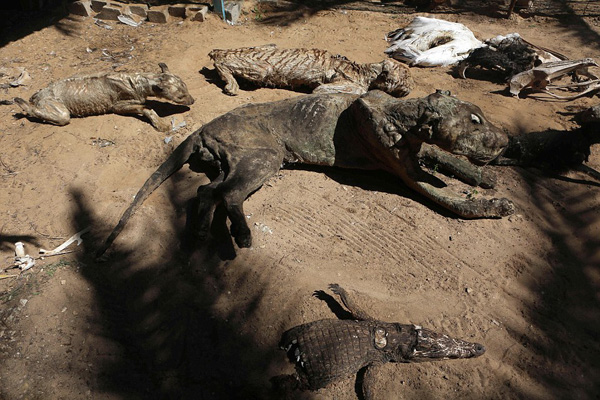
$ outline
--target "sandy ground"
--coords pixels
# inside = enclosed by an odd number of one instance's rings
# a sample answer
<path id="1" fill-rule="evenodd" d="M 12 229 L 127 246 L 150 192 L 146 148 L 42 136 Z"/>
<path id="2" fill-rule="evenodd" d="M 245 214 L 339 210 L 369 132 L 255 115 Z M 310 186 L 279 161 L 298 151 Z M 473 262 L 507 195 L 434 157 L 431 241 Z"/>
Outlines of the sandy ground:
<path id="1" fill-rule="evenodd" d="M 190 255 L 179 251 L 179 236 L 185 225 L 186 204 L 206 177 L 184 168 L 151 196 L 117 240 L 108 263 L 96 263 L 87 252 L 109 232 L 146 178 L 189 133 L 221 114 L 242 104 L 290 98 L 299 94 L 291 91 L 245 87 L 237 97 L 225 96 L 207 55 L 211 49 L 275 43 L 283 47 L 320 47 L 361 62 L 381 61 L 386 44 L 384 34 L 409 22 L 413 16 L 351 11 L 321 11 L 286 24 L 264 23 L 270 14 L 247 3 L 240 25 L 228 26 L 212 13 L 204 23 L 146 24 L 136 28 L 114 23 L 111 31 L 93 24 L 91 19 L 67 18 L 0 48 L 0 66 L 12 72 L 23 66 L 33 78 L 27 86 L 2 90 L 0 98 L 27 97 L 53 80 L 81 73 L 104 71 L 157 71 L 160 61 L 185 80 L 196 101 L 190 108 L 164 108 L 162 115 L 187 125 L 166 135 L 156 131 L 143 119 L 114 115 L 75 119 L 65 128 L 18 117 L 16 106 L 0 106 L 0 252 L 1 268 L 11 267 L 15 241 L 23 241 L 29 254 L 54 247 L 85 226 L 93 227 L 82 245 L 72 254 L 38 260 L 35 267 L 16 278 L 0 280 L 0 399 L 267 398 L 270 377 L 294 371 L 276 345 L 283 330 L 302 323 L 335 316 L 325 303 L 310 295 L 334 282 L 358 292 L 358 301 L 375 316 L 384 320 L 418 324 L 461 338 L 483 343 L 488 351 L 481 358 L 431 363 L 385 365 L 376 372 L 377 399 L 598 399 L 600 391 L 600 294 L 600 206 L 598 183 L 575 171 L 554 179 L 535 169 L 492 167 L 498 178 L 496 190 L 477 190 L 480 196 L 508 197 L 516 203 L 516 215 L 498 220 L 461 220 L 420 197 L 387 175 L 349 171 L 283 170 L 246 201 L 245 209 L 254 237 L 253 248 L 240 250 L 218 233 Z M 421 97 L 441 88 L 480 106 L 489 119 L 512 134 L 574 127 L 566 105 L 584 109 L 598 101 L 590 97 L 567 103 L 508 98 L 502 84 L 480 79 L 456 80 L 449 68 L 411 69 L 418 86 L 409 97 Z M 574 58 L 599 57 L 596 20 L 566 22 L 539 18 L 506 20 L 451 14 L 442 17 L 468 25 L 480 39 L 512 32 Z M 356 399 L 354 376 L 314 393 L 303 393 L 300 398 Z M 600 152 L 594 147 L 588 165 L 600 170 Z"/>

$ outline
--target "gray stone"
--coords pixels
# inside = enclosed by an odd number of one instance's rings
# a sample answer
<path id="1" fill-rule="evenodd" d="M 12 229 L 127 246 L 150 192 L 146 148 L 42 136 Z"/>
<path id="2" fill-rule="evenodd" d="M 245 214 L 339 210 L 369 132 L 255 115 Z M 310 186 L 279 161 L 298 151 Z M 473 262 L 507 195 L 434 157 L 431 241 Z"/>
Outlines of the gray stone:
<path id="1" fill-rule="evenodd" d="M 228 1 L 224 3 L 225 12 L 225 16 L 226 20 L 230 22 L 232 24 L 236 24 L 237 20 L 238 20 L 241 13 L 241 7 L 239 3 L 234 1 Z"/>

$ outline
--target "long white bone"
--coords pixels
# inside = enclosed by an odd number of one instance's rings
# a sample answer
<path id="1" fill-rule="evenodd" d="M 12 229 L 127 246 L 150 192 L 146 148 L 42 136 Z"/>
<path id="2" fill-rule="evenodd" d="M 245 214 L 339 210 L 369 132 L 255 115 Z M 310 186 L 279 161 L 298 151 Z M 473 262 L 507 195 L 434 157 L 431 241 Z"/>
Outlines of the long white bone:
<path id="1" fill-rule="evenodd" d="M 74 242 L 77 242 L 77 247 L 81 244 L 83 240 L 82 240 L 81 236 L 86 233 L 92 228 L 87 227 L 82 230 L 71 237 L 66 241 L 62 244 L 56 248 L 52 250 L 47 250 L 40 248 L 39 253 L 40 255 L 49 256 L 54 255 L 62 251 Z"/>

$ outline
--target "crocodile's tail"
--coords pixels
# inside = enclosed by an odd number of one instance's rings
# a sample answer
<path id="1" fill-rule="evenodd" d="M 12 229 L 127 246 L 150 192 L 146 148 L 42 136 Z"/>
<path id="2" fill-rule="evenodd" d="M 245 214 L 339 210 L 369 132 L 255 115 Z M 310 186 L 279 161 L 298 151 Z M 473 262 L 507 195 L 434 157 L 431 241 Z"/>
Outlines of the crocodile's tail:
<path id="1" fill-rule="evenodd" d="M 183 167 L 183 166 L 189 159 L 193 152 L 199 136 L 199 130 L 192 134 L 178 146 L 168 158 L 146 181 L 137 193 L 134 199 L 102 246 L 96 251 L 96 258 L 102 256 L 121 232 L 130 218 L 139 207 L 150 195 L 155 190 L 167 179 L 174 173 Z"/>

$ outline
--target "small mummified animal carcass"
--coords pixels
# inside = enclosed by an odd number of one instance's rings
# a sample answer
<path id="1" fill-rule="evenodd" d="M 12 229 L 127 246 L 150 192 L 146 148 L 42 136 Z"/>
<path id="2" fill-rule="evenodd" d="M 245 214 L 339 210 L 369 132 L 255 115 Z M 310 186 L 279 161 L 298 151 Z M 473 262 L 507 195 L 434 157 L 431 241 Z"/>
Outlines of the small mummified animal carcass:
<path id="1" fill-rule="evenodd" d="M 501 40 L 496 44 L 486 42 L 486 46 L 475 49 L 471 52 L 467 58 L 460 62 L 457 68 L 458 75 L 466 80 L 466 71 L 468 68 L 479 67 L 485 69 L 494 71 L 500 74 L 505 81 L 514 75 L 523 71 L 531 69 L 535 66 L 536 58 L 536 53 L 517 35 L 509 35 Z"/>
<path id="2" fill-rule="evenodd" d="M 239 247 L 251 247 L 252 239 L 243 209 L 243 201 L 287 164 L 316 165 L 365 170 L 384 170 L 396 176 L 412 189 L 463 218 L 497 218 L 514 213 L 514 204 L 505 198 L 483 199 L 470 199 L 458 196 L 444 188 L 443 182 L 419 168 L 418 153 L 423 143 L 434 145 L 447 152 L 464 156 L 472 163 L 482 165 L 496 158 L 509 143 L 506 134 L 487 120 L 479 107 L 452 97 L 446 92 L 438 92 L 422 98 L 400 100 L 380 91 L 371 91 L 362 96 L 346 94 L 312 94 L 271 103 L 251 104 L 237 108 L 213 120 L 190 135 L 149 178 L 140 189 L 97 255 L 102 255 L 122 230 L 131 216 L 144 200 L 170 176 L 188 163 L 193 171 L 206 173 L 212 183 L 198 188 L 196 220 L 190 224 L 194 235 L 201 240 L 207 237 L 216 207 L 220 204 L 224 205 L 231 223 L 231 233 Z"/>
<path id="3" fill-rule="evenodd" d="M 581 126 L 575 129 L 566 131 L 552 130 L 524 133 L 509 137 L 509 144 L 505 151 L 496 159 L 489 163 L 494 165 L 517 166 L 529 168 L 537 168 L 552 175 L 563 173 L 572 170 L 580 171 L 600 181 L 600 173 L 585 164 L 591 153 L 591 146 L 600 142 L 600 105 L 596 105 L 575 115 L 575 120 L 579 122 Z"/>
<path id="4" fill-rule="evenodd" d="M 364 399 L 376 399 L 372 376 L 376 367 L 388 362 L 408 363 L 454 359 L 462 359 L 479 357 L 485 353 L 485 347 L 480 344 L 452 338 L 417 325 L 385 322 L 375 319 L 357 305 L 343 288 L 336 284 L 332 284 L 328 287 L 340 297 L 343 304 L 351 313 L 352 320 L 336 319 L 327 319 L 315 321 L 294 327 L 283 334 L 279 345 L 286 353 L 295 366 L 296 373 L 292 375 L 279 375 L 271 379 L 275 390 L 286 391 L 291 389 L 308 390 L 318 390 L 337 380 L 349 377 L 366 368 L 362 388 Z M 324 292 L 316 292 L 315 296 L 325 298 Z"/>
<path id="5" fill-rule="evenodd" d="M 468 57 L 461 61 L 457 67 L 457 72 L 460 77 L 466 78 L 466 69 L 471 68 L 478 67 L 496 72 L 506 81 L 518 73 L 529 70 L 543 63 L 564 60 L 568 58 L 563 55 L 548 49 L 537 46 L 525 40 L 517 33 L 513 33 L 505 36 L 500 35 L 485 41 L 485 46 L 476 49 L 471 52 Z"/>
<path id="6" fill-rule="evenodd" d="M 315 93 L 344 93 L 363 94 L 370 90 L 378 89 L 396 97 L 407 96 L 414 87 L 414 82 L 409 70 L 405 65 L 394 60 L 386 60 L 376 63 L 361 64 L 351 61 L 343 56 L 330 53 L 324 50 L 299 48 L 281 49 L 274 45 L 259 46 L 225 50 L 215 49 L 208 54 L 213 61 L 215 68 L 226 85 L 223 92 L 230 95 L 237 95 L 239 88 L 236 78 L 240 78 L 261 86 L 294 89 L 306 88 Z"/>
<path id="7" fill-rule="evenodd" d="M 589 66 L 599 66 L 593 59 L 589 58 L 578 60 L 566 60 L 544 63 L 531 69 L 512 76 L 509 82 L 509 87 L 510 93 L 517 98 L 525 88 L 530 88 L 535 92 L 539 92 L 544 93 L 554 98 L 562 100 L 572 100 L 586 95 L 593 92 L 600 90 L 600 79 L 595 75 L 588 71 Z M 559 79 L 573 72 L 576 77 L 585 76 L 588 80 L 562 85 L 551 85 L 552 81 Z M 561 96 L 556 94 L 551 91 L 552 89 L 573 90 L 579 91 L 577 94 L 570 96 Z"/>
<path id="8" fill-rule="evenodd" d="M 170 130 L 170 125 L 162 120 L 155 111 L 144 106 L 148 97 L 154 97 L 165 99 L 180 105 L 190 105 L 195 102 L 182 79 L 170 72 L 166 64 L 160 63 L 161 73 L 105 73 L 101 74 L 76 76 L 55 82 L 35 93 L 28 102 L 20 98 L 13 99 L 21 108 L 25 114 L 55 125 L 63 126 L 69 124 L 71 116 L 80 117 L 110 113 L 145 116 L 158 131 L 166 131 Z"/>

